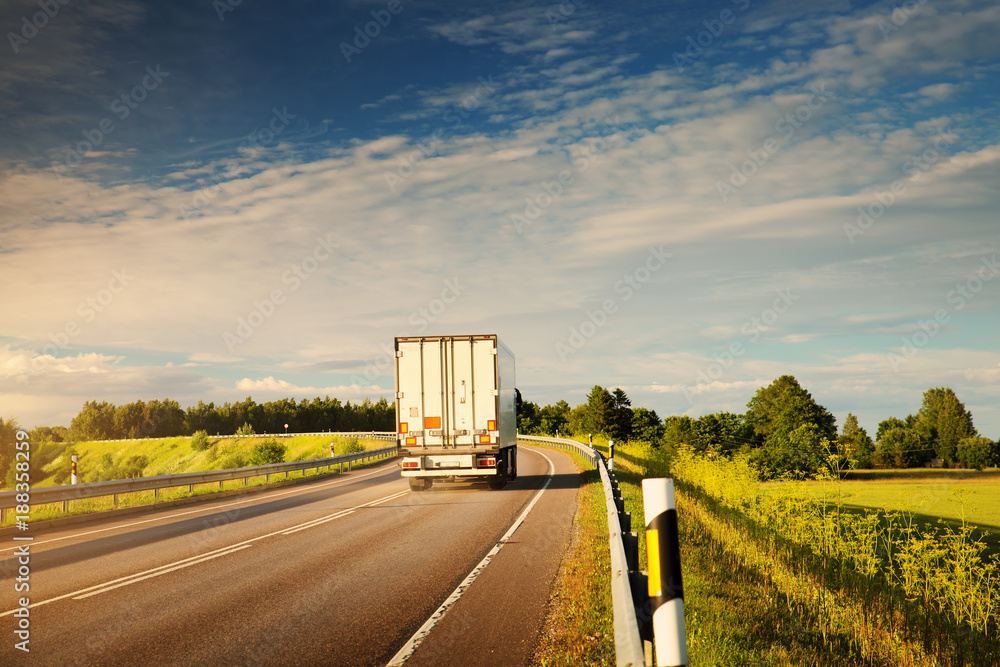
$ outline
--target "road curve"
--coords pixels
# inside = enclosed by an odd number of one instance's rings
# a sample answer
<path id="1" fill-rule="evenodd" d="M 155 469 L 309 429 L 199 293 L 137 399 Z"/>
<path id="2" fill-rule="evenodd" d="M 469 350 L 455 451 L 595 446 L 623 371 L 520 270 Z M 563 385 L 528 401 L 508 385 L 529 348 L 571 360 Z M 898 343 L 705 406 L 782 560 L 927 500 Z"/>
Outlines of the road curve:
<path id="1" fill-rule="evenodd" d="M 36 533 L 31 548 L 31 654 L 13 650 L 13 639 L 0 646 L 0 664 L 202 665 L 206 664 L 383 665 L 390 661 L 498 542 L 546 483 L 531 512 L 409 657 L 406 664 L 527 665 L 537 643 L 552 582 L 569 538 L 578 482 L 575 466 L 563 453 L 520 446 L 520 478 L 500 491 L 489 491 L 484 485 L 452 484 L 413 494 L 392 463 L 289 488 Z M 12 627 L 16 605 L 14 542 L 0 542 L 0 627 Z"/>

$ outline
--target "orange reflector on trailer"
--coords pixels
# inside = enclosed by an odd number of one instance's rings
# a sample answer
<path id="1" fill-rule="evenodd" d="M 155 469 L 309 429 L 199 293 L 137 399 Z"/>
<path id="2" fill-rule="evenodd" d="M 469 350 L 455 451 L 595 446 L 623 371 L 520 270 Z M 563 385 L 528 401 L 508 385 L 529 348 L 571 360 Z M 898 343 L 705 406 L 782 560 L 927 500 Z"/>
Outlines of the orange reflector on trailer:
<path id="1" fill-rule="evenodd" d="M 490 436 L 488 435 L 480 435 L 479 438 L 479 443 L 484 444 L 482 443 L 489 444 L 491 441 Z"/>
<path id="2" fill-rule="evenodd" d="M 488 430 L 493 431 L 497 430 L 496 429 L 496 420 L 488 420 Z"/>
<path id="3" fill-rule="evenodd" d="M 424 422 L 424 429 L 436 429 L 441 427 L 441 417 L 425 417 Z"/>
<path id="4" fill-rule="evenodd" d="M 415 445 L 417 444 L 416 440 L 417 441 L 416 437 L 407 437 L 405 441 L 406 446 L 407 445 Z"/>
<path id="5" fill-rule="evenodd" d="M 408 423 L 406 422 L 400 422 L 399 427 L 399 433 L 407 433 L 409 429 L 408 428 Z"/>

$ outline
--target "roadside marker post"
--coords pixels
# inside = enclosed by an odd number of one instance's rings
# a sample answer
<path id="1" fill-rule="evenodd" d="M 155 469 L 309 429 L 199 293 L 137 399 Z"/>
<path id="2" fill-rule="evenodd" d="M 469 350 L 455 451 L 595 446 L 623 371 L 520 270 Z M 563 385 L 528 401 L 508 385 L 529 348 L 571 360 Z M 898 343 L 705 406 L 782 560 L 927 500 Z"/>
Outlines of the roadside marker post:
<path id="1" fill-rule="evenodd" d="M 73 454 L 71 464 L 71 484 L 78 484 L 78 479 L 77 470 L 78 456 L 77 454 Z"/>
<path id="2" fill-rule="evenodd" d="M 673 480 L 667 478 L 643 479 L 642 486 L 645 516 L 647 517 L 646 538 L 648 565 L 648 582 L 657 667 L 678 667 L 688 664 L 683 604 L 683 587 L 681 573 L 679 542 Z"/>

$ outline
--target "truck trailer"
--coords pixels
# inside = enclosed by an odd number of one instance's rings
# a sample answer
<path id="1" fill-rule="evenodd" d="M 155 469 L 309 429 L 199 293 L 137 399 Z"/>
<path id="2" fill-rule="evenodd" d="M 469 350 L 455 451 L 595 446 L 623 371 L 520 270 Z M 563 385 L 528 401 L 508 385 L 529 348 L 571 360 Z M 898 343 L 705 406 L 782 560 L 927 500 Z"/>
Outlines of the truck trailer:
<path id="1" fill-rule="evenodd" d="M 408 478 L 411 490 L 418 491 L 429 489 L 435 481 L 485 480 L 491 489 L 500 489 L 517 476 L 517 444 L 515 363 L 513 353 L 494 335 L 466 335 L 458 336 L 395 337 L 395 366 L 397 437 L 402 456 L 400 463 L 403 477 Z"/>

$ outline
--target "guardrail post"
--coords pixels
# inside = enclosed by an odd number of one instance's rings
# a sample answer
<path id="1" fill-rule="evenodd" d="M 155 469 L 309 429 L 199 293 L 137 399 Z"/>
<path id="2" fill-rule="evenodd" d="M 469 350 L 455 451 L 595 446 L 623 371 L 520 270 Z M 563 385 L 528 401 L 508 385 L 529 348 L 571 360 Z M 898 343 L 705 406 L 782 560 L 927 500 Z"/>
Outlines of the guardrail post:
<path id="1" fill-rule="evenodd" d="M 160 489 L 158 488 L 156 489 L 154 489 L 154 495 L 153 493 L 154 498 L 154 502 L 159 499 L 158 498 Z"/>
<path id="2" fill-rule="evenodd" d="M 69 502 L 68 500 L 64 500 L 62 506 L 63 504 L 63 511 L 64 513 L 68 513 L 69 509 Z"/>
<path id="3" fill-rule="evenodd" d="M 115 509 L 117 509 L 119 505 L 118 498 L 118 494 L 113 494 L 113 505 Z"/>
<path id="4" fill-rule="evenodd" d="M 648 565 L 648 584 L 656 653 L 657 666 L 677 667 L 688 664 L 683 604 L 683 595 L 677 517 L 672 479 L 659 478 L 642 480 L 645 515 L 648 519 L 646 530 Z"/>

